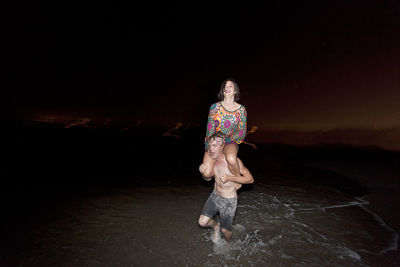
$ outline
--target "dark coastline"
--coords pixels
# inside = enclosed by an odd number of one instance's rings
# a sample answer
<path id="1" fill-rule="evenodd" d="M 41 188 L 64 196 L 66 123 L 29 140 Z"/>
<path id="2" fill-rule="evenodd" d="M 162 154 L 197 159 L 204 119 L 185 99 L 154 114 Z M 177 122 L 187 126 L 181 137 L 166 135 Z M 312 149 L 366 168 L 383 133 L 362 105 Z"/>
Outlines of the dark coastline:
<path id="1" fill-rule="evenodd" d="M 143 186 L 147 184 L 158 184 L 162 186 L 175 183 L 196 184 L 203 183 L 197 171 L 198 165 L 202 158 L 202 129 L 193 127 L 176 136 L 164 136 L 161 131 L 146 131 L 142 129 L 123 131 L 117 126 L 100 128 L 74 127 L 66 129 L 64 124 L 34 123 L 15 123 L 15 143 L 5 145 L 7 154 L 12 155 L 12 162 L 6 168 L 6 178 L 2 188 L 3 209 L 7 217 L 2 222 L 2 250 L 6 252 L 1 257 L 3 263 L 13 263 L 27 242 L 30 230 L 44 221 L 53 220 L 62 214 L 62 206 L 72 200 L 92 196 L 109 194 L 116 188 Z M 288 185 L 297 185 L 300 180 L 303 187 L 309 184 L 332 188 L 355 197 L 367 197 L 370 201 L 372 209 L 385 220 L 389 226 L 399 232 L 400 224 L 399 215 L 391 215 L 398 207 L 398 203 L 386 203 L 385 198 L 389 201 L 398 200 L 399 192 L 399 176 L 374 177 L 374 173 L 364 181 L 343 171 L 343 166 L 354 166 L 378 172 L 383 169 L 399 174 L 400 152 L 389 151 L 373 147 L 358 147 L 342 145 L 294 146 L 279 144 L 257 144 L 258 150 L 244 144 L 240 148 L 239 155 L 254 175 L 257 183 Z M 245 186 L 243 190 L 251 189 L 251 186 Z M 290 180 L 284 177 L 295 177 Z"/>
<path id="2" fill-rule="evenodd" d="M 64 124 L 42 123 L 25 123 L 16 124 L 15 142 L 10 148 L 9 154 L 14 155 L 15 161 L 20 166 L 14 169 L 8 168 L 8 177 L 16 179 L 7 179 L 11 187 L 26 188 L 58 188 L 69 187 L 79 190 L 83 187 L 131 183 L 137 180 L 156 179 L 166 175 L 175 176 L 180 173 L 197 171 L 198 166 L 202 158 L 203 149 L 201 128 L 193 127 L 175 136 L 163 136 L 162 131 L 136 129 L 125 131 L 118 127 L 90 128 L 79 126 L 66 129 Z M 391 166 L 396 166 L 400 159 L 400 152 L 390 151 L 372 147 L 359 147 L 344 145 L 297 146 L 281 144 L 256 144 L 257 149 L 243 143 L 240 148 L 239 156 L 245 161 L 247 166 L 258 176 L 264 178 L 275 171 L 279 172 L 283 170 L 288 173 L 295 174 L 297 179 L 304 180 L 334 188 L 358 197 L 368 194 L 368 189 L 349 177 L 315 167 L 311 167 L 305 163 L 323 160 L 333 162 L 339 160 L 357 162 L 361 164 L 375 164 L 380 165 L 384 163 Z M 327 179 L 321 180 L 321 175 Z M 53 175 L 57 173 L 57 180 Z"/>
<path id="3" fill-rule="evenodd" d="M 13 192 L 13 188 L 17 191 L 27 191 L 55 189 L 67 189 L 85 194 L 85 188 L 89 189 L 125 185 L 141 181 L 157 179 L 164 180 L 183 176 L 187 173 L 196 174 L 204 149 L 202 142 L 203 129 L 199 127 L 191 127 L 172 136 L 164 136 L 161 129 L 146 129 L 140 127 L 124 130 L 118 125 L 94 128 L 77 126 L 66 129 L 64 124 L 36 122 L 9 122 L 10 128 L 15 127 L 14 143 L 5 143 L 6 152 L 14 162 L 6 162 L 6 181 L 5 194 Z M 257 149 L 245 144 L 241 144 L 239 155 L 257 177 L 273 182 L 273 173 L 285 172 L 294 175 L 297 179 L 334 188 L 354 196 L 360 197 L 369 193 L 374 185 L 387 182 L 394 191 L 399 189 L 400 161 L 400 152 L 381 149 L 376 147 L 360 147 L 348 145 L 333 145 L 325 144 L 310 146 L 298 146 L 268 143 L 270 144 L 257 144 Z M 377 180 L 360 181 L 337 171 L 317 166 L 323 162 L 354 164 L 358 168 L 367 166 L 377 170 L 384 169 L 399 173 L 396 177 L 389 178 L 377 177 Z M 278 183 L 286 181 L 277 180 Z"/>

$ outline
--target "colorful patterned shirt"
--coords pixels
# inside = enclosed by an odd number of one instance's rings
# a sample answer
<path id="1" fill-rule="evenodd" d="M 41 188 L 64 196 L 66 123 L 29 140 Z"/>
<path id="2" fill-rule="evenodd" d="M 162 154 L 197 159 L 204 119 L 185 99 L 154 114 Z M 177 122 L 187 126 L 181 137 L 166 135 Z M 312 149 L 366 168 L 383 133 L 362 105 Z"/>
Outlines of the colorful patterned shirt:
<path id="1" fill-rule="evenodd" d="M 234 111 L 229 111 L 223 107 L 222 103 L 218 102 L 211 105 L 208 118 L 206 136 L 205 141 L 205 145 L 207 148 L 209 137 L 216 132 L 221 132 L 226 135 L 225 144 L 230 144 L 235 143 L 240 144 L 244 139 L 246 135 L 247 127 L 247 112 L 244 106 L 240 104 L 240 107 Z"/>

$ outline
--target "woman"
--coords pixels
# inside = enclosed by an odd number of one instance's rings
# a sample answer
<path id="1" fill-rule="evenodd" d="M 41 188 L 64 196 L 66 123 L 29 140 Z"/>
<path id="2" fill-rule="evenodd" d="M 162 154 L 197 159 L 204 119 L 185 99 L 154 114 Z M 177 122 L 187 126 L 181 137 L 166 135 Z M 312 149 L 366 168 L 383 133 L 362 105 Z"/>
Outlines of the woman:
<path id="1" fill-rule="evenodd" d="M 205 143 L 206 151 L 203 158 L 203 164 L 206 164 L 205 172 L 202 174 L 206 176 L 212 172 L 214 165 L 214 161 L 207 152 L 208 138 L 216 132 L 221 132 L 226 136 L 224 142 L 225 142 L 224 153 L 228 163 L 228 168 L 233 175 L 240 176 L 239 167 L 237 159 L 237 155 L 239 148 L 239 144 L 245 139 L 247 128 L 247 112 L 244 106 L 236 102 L 239 100 L 239 87 L 232 77 L 222 82 L 218 97 L 221 101 L 211 105 L 208 118 L 207 129 Z"/>

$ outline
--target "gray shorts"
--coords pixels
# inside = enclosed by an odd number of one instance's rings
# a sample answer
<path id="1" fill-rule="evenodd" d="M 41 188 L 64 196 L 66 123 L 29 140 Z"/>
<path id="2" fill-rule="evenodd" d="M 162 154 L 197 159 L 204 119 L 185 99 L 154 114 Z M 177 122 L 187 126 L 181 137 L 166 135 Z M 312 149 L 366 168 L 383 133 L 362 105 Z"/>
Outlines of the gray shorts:
<path id="1" fill-rule="evenodd" d="M 233 198 L 224 198 L 220 196 L 217 192 L 213 191 L 210 195 L 203 208 L 201 214 L 206 216 L 212 218 L 219 212 L 220 217 L 220 221 L 221 227 L 230 231 L 232 230 L 232 226 L 237 206 L 237 196 Z"/>

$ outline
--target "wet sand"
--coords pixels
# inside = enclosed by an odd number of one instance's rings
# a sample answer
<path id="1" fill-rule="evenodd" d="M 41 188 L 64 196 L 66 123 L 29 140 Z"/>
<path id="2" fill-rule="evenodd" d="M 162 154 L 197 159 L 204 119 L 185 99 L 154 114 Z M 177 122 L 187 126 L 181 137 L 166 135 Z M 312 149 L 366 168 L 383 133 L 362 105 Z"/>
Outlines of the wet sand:
<path id="1" fill-rule="evenodd" d="M 260 145 L 258 151 L 242 145 L 239 155 L 255 176 L 256 184 L 245 186 L 239 195 L 238 211 L 234 223 L 234 245 L 228 249 L 223 242 L 213 243 L 210 238 L 213 231 L 198 227 L 197 220 L 203 204 L 212 190 L 212 184 L 202 180 L 197 171 L 201 146 L 193 145 L 196 134 L 180 140 L 168 137 L 151 139 L 153 145 L 162 145 L 164 153 L 174 151 L 169 158 L 152 158 L 153 152 L 133 144 L 132 137 L 104 131 L 100 134 L 83 130 L 59 134 L 54 128 L 52 134 L 30 132 L 28 136 L 23 131 L 18 145 L 21 167 L 3 190 L 2 209 L 7 216 L 2 222 L 2 243 L 1 266 L 172 266 L 176 265 L 201 266 L 241 265 L 258 266 L 272 265 L 289 266 L 295 265 L 400 266 L 398 236 L 399 229 L 398 200 L 398 154 L 379 150 L 341 147 L 302 148 L 278 145 Z M 182 155 L 197 155 L 197 159 L 187 157 Z"/>

